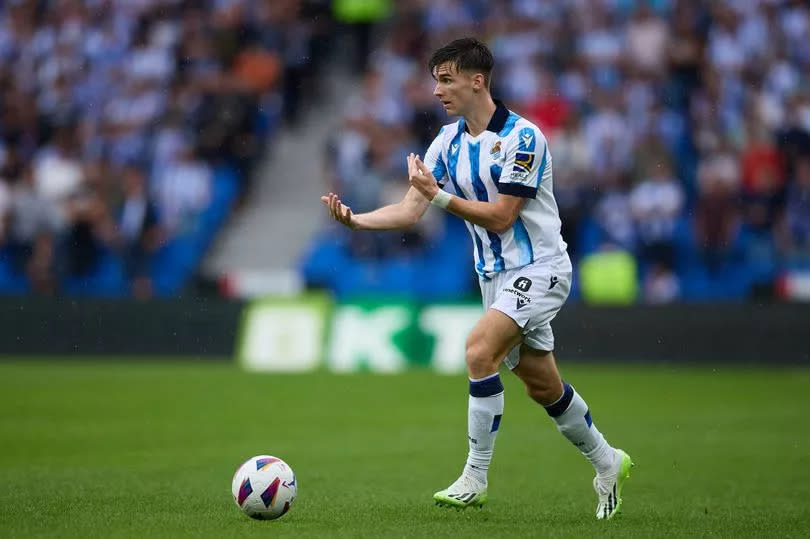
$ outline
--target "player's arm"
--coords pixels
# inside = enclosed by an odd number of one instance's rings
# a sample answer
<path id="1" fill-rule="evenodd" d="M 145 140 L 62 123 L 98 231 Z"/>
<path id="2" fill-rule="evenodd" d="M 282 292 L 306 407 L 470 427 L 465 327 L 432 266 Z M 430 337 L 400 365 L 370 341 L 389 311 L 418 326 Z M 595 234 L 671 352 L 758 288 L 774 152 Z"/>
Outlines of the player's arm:
<path id="1" fill-rule="evenodd" d="M 502 193 L 492 202 L 467 200 L 446 193 L 439 188 L 431 172 L 416 155 L 413 160 L 420 173 L 410 177 L 412 187 L 418 190 L 426 201 L 435 199 L 438 195 L 445 198 L 448 202 L 446 206 L 440 205 L 453 214 L 488 230 L 498 233 L 503 233 L 512 227 L 524 204 L 524 198 Z"/>
<path id="2" fill-rule="evenodd" d="M 342 203 L 338 195 L 331 193 L 321 197 L 322 202 L 327 206 L 332 217 L 341 224 L 355 230 L 387 230 L 405 228 L 413 225 L 421 219 L 429 205 L 429 201 L 422 196 L 419 191 L 412 187 L 408 191 L 402 201 L 395 204 L 388 205 L 368 213 L 354 214 L 349 206 Z"/>
<path id="3" fill-rule="evenodd" d="M 418 222 L 427 210 L 430 203 L 413 185 L 400 202 L 380 208 L 371 212 L 355 215 L 348 206 L 344 205 L 336 194 L 331 193 L 321 198 L 335 220 L 350 228 L 360 230 L 385 230 L 403 228 L 411 226 Z M 441 149 L 444 129 L 443 127 L 428 149 L 425 160 L 435 169 L 437 178 L 433 180 L 438 189 L 440 185 L 439 182 L 445 179 L 446 171 L 441 158 Z M 407 161 L 409 178 L 420 173 L 414 160 L 415 155 L 409 154 Z"/>
<path id="4" fill-rule="evenodd" d="M 502 233 L 510 229 L 517 218 L 523 206 L 525 199 L 515 196 L 503 194 L 499 194 L 494 202 L 484 202 L 467 200 L 456 197 L 452 197 L 446 209 L 451 213 L 493 232 Z"/>

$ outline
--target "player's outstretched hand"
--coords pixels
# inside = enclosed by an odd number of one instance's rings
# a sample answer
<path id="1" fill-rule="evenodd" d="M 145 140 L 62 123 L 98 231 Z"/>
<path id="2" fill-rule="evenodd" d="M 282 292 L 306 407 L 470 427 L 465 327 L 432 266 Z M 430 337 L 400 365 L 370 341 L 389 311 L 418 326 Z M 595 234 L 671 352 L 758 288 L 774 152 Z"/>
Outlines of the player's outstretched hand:
<path id="1" fill-rule="evenodd" d="M 320 197 L 322 201 L 327 207 L 332 217 L 338 222 L 349 228 L 353 229 L 357 226 L 353 221 L 352 216 L 353 216 L 351 208 L 343 204 L 336 194 L 330 192 L 328 195 Z"/>
<path id="2" fill-rule="evenodd" d="M 411 153 L 408 158 L 409 183 L 423 195 L 428 200 L 432 200 L 433 198 L 440 189 L 432 173 L 424 163 L 420 160 L 419 156 Z"/>

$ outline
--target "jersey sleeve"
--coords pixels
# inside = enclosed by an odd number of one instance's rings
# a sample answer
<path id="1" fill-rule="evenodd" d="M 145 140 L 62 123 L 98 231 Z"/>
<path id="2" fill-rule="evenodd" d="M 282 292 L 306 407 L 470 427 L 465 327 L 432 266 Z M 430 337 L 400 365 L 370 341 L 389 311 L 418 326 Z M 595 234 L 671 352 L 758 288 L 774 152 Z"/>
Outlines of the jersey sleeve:
<path id="1" fill-rule="evenodd" d="M 438 134 L 429 147 L 425 155 L 424 162 L 430 171 L 431 170 L 439 186 L 444 187 L 448 176 L 446 163 L 443 157 L 444 126 Z"/>
<path id="2" fill-rule="evenodd" d="M 506 157 L 501 177 L 498 183 L 498 189 L 499 193 L 528 198 L 535 198 L 547 161 L 547 144 L 545 138 L 536 130 L 531 127 L 524 127 L 506 145 Z"/>

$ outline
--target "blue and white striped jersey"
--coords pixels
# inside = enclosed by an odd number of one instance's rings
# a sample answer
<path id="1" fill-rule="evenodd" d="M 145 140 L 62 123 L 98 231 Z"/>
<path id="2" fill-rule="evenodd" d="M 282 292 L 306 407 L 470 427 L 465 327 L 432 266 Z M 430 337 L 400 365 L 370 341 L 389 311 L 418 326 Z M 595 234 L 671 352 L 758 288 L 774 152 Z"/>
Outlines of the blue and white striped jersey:
<path id="1" fill-rule="evenodd" d="M 430 146 L 424 160 L 443 189 L 465 199 L 484 201 L 494 201 L 499 193 L 523 197 L 527 199 L 512 228 L 500 234 L 466 222 L 475 247 L 474 252 L 477 273 L 487 280 L 496 273 L 521 267 L 536 261 L 552 258 L 565 252 L 567 246 L 560 234 L 561 227 L 557 205 L 553 195 L 552 162 L 545 137 L 535 125 L 507 109 L 501 102 L 496 101 L 496 110 L 486 130 L 474 138 L 467 132 L 464 119 L 444 126 Z"/>

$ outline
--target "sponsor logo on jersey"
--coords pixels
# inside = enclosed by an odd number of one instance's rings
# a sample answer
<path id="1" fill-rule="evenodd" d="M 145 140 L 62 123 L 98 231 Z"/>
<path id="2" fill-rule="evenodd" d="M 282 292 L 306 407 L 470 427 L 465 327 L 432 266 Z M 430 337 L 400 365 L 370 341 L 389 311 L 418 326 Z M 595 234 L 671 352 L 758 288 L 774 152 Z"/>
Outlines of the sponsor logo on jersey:
<path id="1" fill-rule="evenodd" d="M 515 163 L 513 169 L 514 172 L 530 172 L 534 164 L 535 154 L 531 152 L 517 152 L 515 155 Z"/>
<path id="2" fill-rule="evenodd" d="M 451 153 L 451 154 L 455 155 L 458 151 L 459 147 L 459 144 L 452 144 L 450 149 Z"/>
<path id="3" fill-rule="evenodd" d="M 549 291 L 553 288 L 558 284 L 559 280 L 558 276 L 552 275 L 550 278 L 550 283 L 548 289 Z"/>

